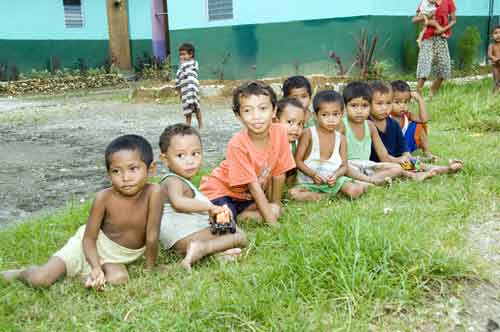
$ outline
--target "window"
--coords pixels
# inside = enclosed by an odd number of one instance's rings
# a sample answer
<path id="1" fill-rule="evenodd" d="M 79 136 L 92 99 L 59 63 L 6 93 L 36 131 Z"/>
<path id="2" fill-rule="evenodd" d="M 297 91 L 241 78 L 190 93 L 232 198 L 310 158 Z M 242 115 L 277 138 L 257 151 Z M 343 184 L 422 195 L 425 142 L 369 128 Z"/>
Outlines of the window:
<path id="1" fill-rule="evenodd" d="M 233 19 L 233 0 L 207 0 L 208 6 L 208 17 L 210 21 L 215 20 Z"/>
<path id="2" fill-rule="evenodd" d="M 63 0 L 64 13 L 65 27 L 68 28 L 82 28 L 84 22 L 83 17 L 82 0 Z"/>

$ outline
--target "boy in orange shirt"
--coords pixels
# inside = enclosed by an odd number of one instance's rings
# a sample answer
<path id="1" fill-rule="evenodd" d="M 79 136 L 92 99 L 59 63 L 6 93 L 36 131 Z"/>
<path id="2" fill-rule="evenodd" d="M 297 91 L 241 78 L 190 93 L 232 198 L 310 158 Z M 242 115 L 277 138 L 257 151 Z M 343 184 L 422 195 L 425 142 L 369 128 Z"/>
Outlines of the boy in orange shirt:
<path id="1" fill-rule="evenodd" d="M 252 219 L 262 220 L 271 225 L 276 225 L 281 211 L 281 197 L 287 171 L 296 167 L 290 150 L 286 128 L 278 124 L 273 124 L 272 120 L 276 112 L 276 96 L 272 88 L 262 82 L 254 81 L 243 84 L 233 92 L 233 112 L 246 128 L 234 135 L 228 144 L 225 160 L 207 176 L 203 177 L 200 186 L 202 193 L 210 199 L 213 204 L 222 206 L 226 205 L 231 211 L 234 218 L 240 221 Z"/>

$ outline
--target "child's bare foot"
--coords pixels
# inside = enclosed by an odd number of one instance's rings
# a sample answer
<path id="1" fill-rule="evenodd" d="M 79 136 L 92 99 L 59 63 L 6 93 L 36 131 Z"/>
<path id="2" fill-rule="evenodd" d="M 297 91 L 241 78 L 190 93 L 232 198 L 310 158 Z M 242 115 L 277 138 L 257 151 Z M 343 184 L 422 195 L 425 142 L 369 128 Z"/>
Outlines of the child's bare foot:
<path id="1" fill-rule="evenodd" d="M 7 270 L 0 273 L 3 279 L 9 282 L 13 281 L 19 278 L 21 273 L 24 270 L 22 269 L 15 269 L 11 270 Z"/>
<path id="2" fill-rule="evenodd" d="M 184 258 L 180 264 L 184 268 L 189 272 L 191 272 L 192 268 L 192 264 L 199 259 L 204 256 L 204 253 L 206 249 L 206 245 L 203 242 L 199 241 L 191 241 L 187 249 L 186 254 Z"/>
<path id="3" fill-rule="evenodd" d="M 456 173 L 460 171 L 463 167 L 464 166 L 464 162 L 462 160 L 452 159 L 453 160 L 449 160 L 449 167 L 450 173 Z"/>
<path id="4" fill-rule="evenodd" d="M 409 172 L 409 173 L 413 174 L 409 177 L 415 181 L 420 182 L 432 177 L 436 175 L 437 173 L 433 170 L 425 172 L 417 172 L 415 173 Z"/>
<path id="5" fill-rule="evenodd" d="M 234 261 L 240 256 L 242 251 L 241 248 L 232 248 L 225 251 L 218 253 L 217 256 L 221 262 L 229 262 Z"/>

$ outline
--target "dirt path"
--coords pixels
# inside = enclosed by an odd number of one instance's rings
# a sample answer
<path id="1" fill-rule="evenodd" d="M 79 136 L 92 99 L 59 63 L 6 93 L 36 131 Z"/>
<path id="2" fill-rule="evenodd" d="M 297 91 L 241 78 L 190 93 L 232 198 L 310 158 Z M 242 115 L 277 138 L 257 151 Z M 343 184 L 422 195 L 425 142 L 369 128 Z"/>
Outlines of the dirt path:
<path id="1" fill-rule="evenodd" d="M 141 104 L 132 104 L 126 101 L 128 91 L 119 91 L 118 93 L 80 97 L 31 99 L 18 99 L 0 98 L 0 154 L 4 165 L 0 169 L 0 226 L 28 217 L 33 213 L 62 206 L 69 201 L 85 199 L 88 195 L 107 185 L 103 159 L 103 152 L 106 145 L 113 138 L 124 133 L 136 133 L 145 137 L 152 142 L 156 157 L 159 151 L 157 145 L 159 135 L 165 126 L 184 120 L 177 105 Z M 205 105 L 204 110 L 206 128 L 202 132 L 205 155 L 205 166 L 212 166 L 221 158 L 227 141 L 240 127 L 229 107 L 222 105 Z M 165 169 L 159 168 L 159 174 L 163 173 Z"/>

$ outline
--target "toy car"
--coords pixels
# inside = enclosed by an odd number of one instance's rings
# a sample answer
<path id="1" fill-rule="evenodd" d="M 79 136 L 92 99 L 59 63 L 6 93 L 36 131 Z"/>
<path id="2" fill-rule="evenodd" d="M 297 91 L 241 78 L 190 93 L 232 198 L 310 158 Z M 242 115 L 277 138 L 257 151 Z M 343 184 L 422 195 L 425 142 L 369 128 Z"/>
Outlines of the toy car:
<path id="1" fill-rule="evenodd" d="M 212 234 L 216 234 L 221 235 L 227 233 L 227 232 L 234 233 L 236 232 L 236 224 L 229 211 L 224 212 L 220 213 L 215 216 L 213 216 L 209 219 L 211 231 Z"/>
<path id="2" fill-rule="evenodd" d="M 415 171 L 417 172 L 421 170 L 421 168 L 420 161 L 416 158 L 412 158 L 411 157 L 410 162 L 407 162 L 401 165 L 403 169 L 410 171 Z"/>

